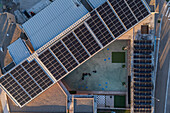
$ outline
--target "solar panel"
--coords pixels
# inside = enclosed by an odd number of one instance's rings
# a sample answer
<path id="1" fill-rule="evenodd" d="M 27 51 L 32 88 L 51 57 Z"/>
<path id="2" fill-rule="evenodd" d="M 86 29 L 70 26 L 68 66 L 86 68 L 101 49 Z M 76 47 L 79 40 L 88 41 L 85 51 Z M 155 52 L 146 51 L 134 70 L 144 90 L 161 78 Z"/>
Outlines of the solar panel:
<path id="1" fill-rule="evenodd" d="M 152 87 L 152 83 L 143 83 L 135 82 L 134 85 L 136 87 Z M 135 95 L 134 94 L 134 96 L 135 96 Z"/>
<path id="2" fill-rule="evenodd" d="M 37 83 L 40 87 L 44 90 L 48 87 L 53 84 L 53 82 L 43 70 L 35 60 L 33 60 L 33 62 L 32 60 L 29 64 L 28 61 L 23 62 L 22 65 L 27 71 L 30 75 Z M 23 79 L 27 79 L 28 80 L 26 77 Z"/>
<path id="3" fill-rule="evenodd" d="M 64 46 L 61 42 L 60 40 L 59 42 L 58 42 L 55 44 L 50 48 L 60 61 L 65 67 L 68 71 L 70 71 L 78 65 L 78 64 L 72 56 Z"/>
<path id="4" fill-rule="evenodd" d="M 152 60 L 136 60 L 135 58 L 134 63 L 138 63 L 145 64 L 152 63 Z"/>
<path id="5" fill-rule="evenodd" d="M 134 68 L 147 69 L 152 69 L 152 65 L 148 65 L 144 64 L 146 65 L 142 65 L 140 64 L 141 65 L 137 64 L 139 65 L 134 65 Z"/>
<path id="6" fill-rule="evenodd" d="M 152 53 L 152 51 L 150 50 L 134 50 L 134 54 L 135 54 L 148 55 Z"/>
<path id="7" fill-rule="evenodd" d="M 136 17 L 137 17 L 138 21 L 142 20 L 144 18 L 148 15 L 149 15 L 149 12 L 148 11 L 141 0 L 126 0 L 129 6 L 133 12 Z"/>
<path id="8" fill-rule="evenodd" d="M 0 78 L 0 82 L 3 87 L 12 95 L 12 99 L 13 97 L 21 106 L 23 105 L 31 99 L 31 97 L 22 89 L 24 88 L 20 88 L 22 87 L 12 78 L 13 77 L 9 75 L 11 74 L 8 74 Z"/>
<path id="9" fill-rule="evenodd" d="M 134 44 L 143 44 L 141 45 L 146 44 L 144 45 L 148 44 L 152 44 L 152 40 L 134 40 Z"/>
<path id="10" fill-rule="evenodd" d="M 63 38 L 62 40 L 67 47 L 78 61 L 80 63 L 81 63 L 86 60 L 89 56 L 87 52 L 85 50 L 80 43 L 73 34 L 74 33 L 70 33 L 70 34 Z"/>
<path id="11" fill-rule="evenodd" d="M 129 8 L 126 4 L 124 0 L 109 0 L 110 3 L 118 15 L 119 17 L 122 21 L 128 30 L 130 28 L 137 23 L 137 21 L 133 15 Z"/>
<path id="12" fill-rule="evenodd" d="M 150 45 L 134 45 L 134 47 L 137 51 L 137 49 L 144 50 L 152 50 L 152 46 Z"/>
<path id="13" fill-rule="evenodd" d="M 151 107 L 145 105 L 151 105 L 151 101 L 152 99 L 147 97 L 146 99 L 144 96 L 150 96 L 152 93 L 153 88 L 152 81 L 152 75 L 153 67 L 151 63 L 152 63 L 152 54 L 151 56 L 152 50 L 151 51 L 152 45 L 152 41 L 150 40 L 134 40 L 134 70 L 133 68 L 134 74 L 134 92 L 134 109 L 135 107 L 134 111 L 137 112 L 136 110 L 140 109 L 141 112 L 148 111 L 146 110 L 151 108 Z M 150 109 L 149 112 L 151 111 Z M 136 106 L 137 105 L 139 106 Z M 144 105 L 146 106 L 143 106 Z M 144 110 L 141 110 L 142 109 Z"/>
<path id="14" fill-rule="evenodd" d="M 61 78 L 62 77 L 67 73 L 64 69 L 60 64 L 50 52 L 51 51 L 48 50 L 44 51 L 40 56 L 39 54 L 39 58 L 42 62 L 47 68 L 55 78 L 57 80 Z"/>
<path id="15" fill-rule="evenodd" d="M 115 37 L 116 38 L 121 35 L 121 34 L 125 32 L 125 30 L 123 26 L 120 22 L 119 20 L 114 13 L 111 8 L 106 1 L 105 3 L 98 7 L 97 10 L 100 15 L 108 27 Z"/>
<path id="16" fill-rule="evenodd" d="M 41 89 L 35 82 L 28 74 L 20 65 L 18 66 L 10 72 L 11 74 L 18 82 L 28 93 L 32 98 L 34 97 L 42 91 Z"/>
<path id="17" fill-rule="evenodd" d="M 87 20 L 87 23 L 90 27 L 99 40 L 103 46 L 105 46 L 114 39 L 112 37 L 102 22 L 97 15 L 95 11 L 92 11 L 90 14 L 91 16 L 89 20 Z"/>
<path id="18" fill-rule="evenodd" d="M 150 55 L 134 55 L 134 58 L 137 59 L 151 59 L 152 56 Z"/>
<path id="19" fill-rule="evenodd" d="M 75 30 L 74 31 L 77 36 L 86 48 L 91 55 L 92 55 L 101 49 L 99 45 L 92 35 L 90 33 L 87 28 L 86 28 L 84 24 L 81 25 Z"/>

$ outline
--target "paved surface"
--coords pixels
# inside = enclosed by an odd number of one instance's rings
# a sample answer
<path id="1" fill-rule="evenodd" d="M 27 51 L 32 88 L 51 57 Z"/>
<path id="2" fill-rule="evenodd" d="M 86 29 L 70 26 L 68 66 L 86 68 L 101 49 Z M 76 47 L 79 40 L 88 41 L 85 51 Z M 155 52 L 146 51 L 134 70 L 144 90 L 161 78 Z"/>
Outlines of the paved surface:
<path id="1" fill-rule="evenodd" d="M 126 91 L 126 87 L 122 85 L 122 82 L 127 82 L 127 70 L 126 68 L 122 68 L 122 65 L 125 63 L 112 63 L 111 58 L 112 60 L 112 55 L 111 57 L 112 52 L 127 52 L 123 50 L 122 51 L 122 47 L 127 46 L 128 41 L 119 41 L 117 40 L 101 51 L 82 65 L 67 76 L 62 80 L 65 85 L 70 87 L 68 88 L 73 91 L 116 91 L 121 91 L 125 92 Z M 82 73 L 91 73 L 91 76 L 85 76 L 83 81 L 82 79 Z M 92 72 L 96 69 L 97 73 Z M 106 58 L 106 62 L 105 60 Z"/>
<path id="2" fill-rule="evenodd" d="M 56 84 L 54 85 L 39 96 L 37 97 L 29 103 L 22 108 L 22 109 L 15 105 L 12 100 L 8 98 L 8 100 L 10 111 L 12 113 L 28 113 L 26 112 L 33 113 L 66 113 L 67 100 L 66 102 L 67 97 L 63 91 L 58 84 Z"/>
<path id="3" fill-rule="evenodd" d="M 77 113 L 93 113 L 93 103 L 94 105 L 93 101 L 95 101 L 93 99 L 81 98 L 77 98 L 75 99 L 74 100 L 74 112 Z"/>
<path id="4" fill-rule="evenodd" d="M 163 19 L 162 23 L 162 27 L 160 41 L 160 46 L 158 58 L 158 66 L 156 82 L 156 86 L 155 97 L 161 100 L 158 103 L 156 100 L 155 107 L 155 113 L 170 113 L 170 83 L 168 84 L 167 84 L 169 68 L 170 56 L 170 31 L 169 33 L 170 27 L 170 20 L 168 20 L 168 18 L 164 16 Z M 162 8 L 164 2 L 165 1 L 161 0 L 156 1 L 161 5 Z M 165 111 L 165 105 L 167 109 Z M 169 90 L 167 90 L 167 85 L 168 87 Z M 168 95 L 166 99 L 166 94 Z M 168 91 L 168 93 L 165 92 Z M 161 13 L 162 14 L 163 10 Z"/>

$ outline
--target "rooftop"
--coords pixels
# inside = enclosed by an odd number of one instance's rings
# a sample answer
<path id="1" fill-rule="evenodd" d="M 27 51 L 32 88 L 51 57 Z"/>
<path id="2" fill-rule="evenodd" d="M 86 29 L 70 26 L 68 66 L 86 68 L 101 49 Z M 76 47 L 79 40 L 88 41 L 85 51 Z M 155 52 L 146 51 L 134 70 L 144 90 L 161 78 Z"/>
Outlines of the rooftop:
<path id="1" fill-rule="evenodd" d="M 54 85 L 50 88 L 44 93 L 39 96 L 35 99 L 23 107 L 22 109 L 14 103 L 13 103 L 11 99 L 8 99 L 9 103 L 9 105 L 11 113 L 16 112 L 14 113 L 19 112 L 17 113 L 23 112 L 27 112 L 31 113 L 36 112 L 47 112 L 64 113 L 66 112 L 67 102 L 66 104 L 67 100 L 66 102 L 67 97 L 61 88 L 58 83 Z"/>
<path id="2" fill-rule="evenodd" d="M 81 4 L 78 8 L 72 0 L 55 0 L 54 2 L 37 14 L 32 18 L 26 22 L 22 25 L 24 30 L 30 39 L 31 42 L 35 50 L 39 49 L 41 47 L 56 36 L 73 24 L 80 19 L 86 14 L 88 13 L 87 9 Z"/>
<path id="3" fill-rule="evenodd" d="M 93 105 L 94 104 L 93 100 L 94 102 L 93 98 L 75 98 L 74 101 L 74 113 L 93 113 Z"/>
<path id="4" fill-rule="evenodd" d="M 69 37 L 63 37 L 63 40 L 58 41 L 49 47 L 50 43 L 49 45 L 45 45 L 47 49 L 43 51 L 41 55 L 40 56 L 40 52 L 36 52 L 28 58 L 28 62 L 24 62 L 18 66 L 18 65 L 1 78 L 1 79 L 5 81 L 1 81 L 1 82 L 5 88 L 10 90 L 5 90 L 8 94 L 13 92 L 12 96 L 13 100 L 16 101 L 16 97 L 17 99 L 17 103 L 20 107 L 22 107 L 35 98 L 37 94 L 38 95 L 42 93 L 38 93 L 33 95 L 31 90 L 30 92 L 24 90 L 28 87 L 24 88 L 22 87 L 26 84 L 21 83 L 24 82 L 18 77 L 16 76 L 21 76 L 24 71 L 25 76 L 26 74 L 32 80 L 35 85 L 38 80 L 44 79 L 41 76 L 40 79 L 35 79 L 35 77 L 38 77 L 33 73 L 39 73 L 37 74 L 43 76 L 44 72 L 43 74 L 38 74 L 42 72 L 41 68 L 43 68 L 46 74 L 50 76 L 50 78 L 54 80 L 54 83 L 61 79 L 82 64 L 83 63 L 78 61 L 78 56 L 76 57 L 77 54 L 73 54 L 73 49 L 66 41 L 66 39 L 71 37 L 75 39 L 67 42 L 73 43 L 73 47 L 75 43 L 75 42 L 79 43 L 80 47 L 85 49 L 84 51 L 88 53 L 89 54 L 89 58 L 96 54 L 103 49 L 112 42 L 115 40 L 112 40 L 119 37 L 123 34 L 129 30 L 137 24 L 142 19 L 146 18 L 150 13 L 142 3 L 139 4 L 143 6 L 140 10 L 144 9 L 144 15 L 139 15 L 139 20 L 135 18 L 135 16 L 131 14 L 133 18 L 134 18 L 134 22 L 127 26 L 128 29 L 124 28 L 126 27 L 121 20 L 119 20 L 118 16 L 114 16 L 116 15 L 113 10 L 112 11 L 113 6 L 110 6 L 108 2 L 106 2 L 97 10 L 95 10 L 89 14 L 89 20 L 85 21 L 73 31 L 70 33 L 73 33 L 67 36 Z M 112 14 L 108 16 L 108 18 L 113 18 L 111 19 L 110 20 L 114 26 L 112 29 L 112 25 L 108 25 L 110 24 L 105 17 L 100 17 L 105 15 L 102 13 L 108 13 L 110 12 Z M 13 82 L 21 89 L 23 89 L 22 92 L 19 89 L 19 92 L 15 89 L 8 88 L 9 85 L 12 85 Z M 17 94 L 23 93 L 24 91 L 25 95 L 20 95 L 25 99 L 19 98 L 18 99 Z M 82 51 L 77 50 L 79 56 L 83 56 L 85 55 L 81 53 Z M 129 9 L 129 13 L 132 13 L 128 6 L 126 6 L 126 9 Z M 10 84 L 6 86 L 6 80 Z M 103 6 L 104 12 L 100 10 Z M 20 74 L 15 74 L 18 70 Z M 127 25 L 127 19 L 124 19 L 126 23 Z M 40 81 L 42 86 L 43 82 L 44 81 Z M 14 79 L 11 81 L 7 80 L 9 79 Z M 42 43 L 38 41 L 37 41 L 36 43 Z M 94 28 L 98 28 L 95 31 Z M 82 61 L 86 61 L 84 58 Z M 62 37 L 59 34 L 58 36 Z M 47 15 L 49 16 L 49 12 Z M 103 28 L 101 31 L 101 27 Z M 102 31 L 106 31 L 105 33 Z M 87 40 L 86 42 L 83 40 Z M 65 70 L 67 71 L 65 74 Z M 44 82 L 48 82 L 47 80 Z M 30 82 L 26 82 L 27 84 Z M 27 98 L 25 98 L 26 94 Z M 124 6 L 119 5 L 122 7 Z M 121 15 L 120 11 L 119 14 Z M 89 44 L 90 42 L 90 45 L 86 45 Z M 15 88 L 14 86 L 11 87 Z M 126 5 L 126 3 L 123 4 Z M 48 86 L 50 86 L 49 83 Z M 99 13 L 96 12 L 98 11 Z M 43 18 L 38 18 L 41 19 Z M 96 26 L 91 26 L 94 25 Z M 115 32 L 118 31 L 120 32 Z M 115 36 L 110 36 L 113 35 Z M 35 63 L 37 62 L 38 64 Z M 33 68 L 36 67 L 38 68 Z"/>
<path id="5" fill-rule="evenodd" d="M 8 46 L 8 49 L 10 54 L 12 58 L 16 65 L 17 64 L 18 64 L 22 61 L 30 56 L 30 53 L 24 42 L 23 42 L 21 38 L 20 38 L 13 43 Z"/>
<path id="6" fill-rule="evenodd" d="M 90 1 L 88 2 L 92 4 L 91 5 L 95 8 L 96 8 L 101 5 L 108 0 L 87 0 Z"/>
<path id="7" fill-rule="evenodd" d="M 122 85 L 122 82 L 127 82 L 127 68 L 122 68 L 122 65 L 127 65 L 127 54 L 128 56 L 127 50 L 122 50 L 122 48 L 128 46 L 128 40 L 117 40 L 111 44 L 106 48 L 90 59 L 78 68 L 76 69 L 63 79 L 62 80 L 65 85 L 68 89 L 70 91 L 113 91 L 117 92 L 119 91 L 124 92 L 126 91 L 126 87 Z M 125 63 L 112 63 L 112 52 L 121 52 L 125 53 Z M 84 73 L 90 73 L 91 75 L 84 76 L 84 80 L 82 80 L 83 74 Z M 96 71 L 96 73 L 92 72 L 95 71 Z"/>

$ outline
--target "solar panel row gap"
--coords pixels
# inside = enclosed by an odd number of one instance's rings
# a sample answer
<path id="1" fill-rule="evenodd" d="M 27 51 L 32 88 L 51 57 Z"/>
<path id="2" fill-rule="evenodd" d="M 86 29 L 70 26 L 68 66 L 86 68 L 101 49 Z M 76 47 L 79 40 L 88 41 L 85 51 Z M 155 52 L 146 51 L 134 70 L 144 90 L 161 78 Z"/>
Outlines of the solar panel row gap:
<path id="1" fill-rule="evenodd" d="M 43 69 L 45 72 L 53 82 L 54 84 L 56 81 L 56 80 L 49 70 L 47 68 L 43 63 L 37 56 L 36 58 L 35 58 L 37 62 L 41 65 L 42 68 L 43 66 Z"/>
<path id="2" fill-rule="evenodd" d="M 87 53 L 90 57 L 91 55 L 84 45 L 83 44 L 79 39 L 75 33 L 73 32 L 75 31 L 72 32 L 73 34 L 81 45 Z"/>
<path id="3" fill-rule="evenodd" d="M 137 20 L 136 19 L 127 5 L 124 0 L 109 0 L 110 3 L 112 7 L 116 12 L 116 13 L 118 16 L 122 21 L 128 30 L 130 28 L 137 23 Z"/>
<path id="4" fill-rule="evenodd" d="M 52 51 L 48 49 L 46 50 L 37 57 L 40 59 L 40 60 L 50 72 L 54 77 L 57 81 L 61 78 L 68 72 L 61 63 L 62 62 L 58 62 L 60 61 L 55 57 L 54 53 L 52 53 Z"/>
<path id="5" fill-rule="evenodd" d="M 32 98 L 36 96 L 36 95 L 42 91 L 40 88 L 33 80 L 28 74 L 21 66 L 20 64 L 19 66 L 14 69 L 10 72 L 11 76 L 21 85 L 24 89 L 31 97 Z"/>
<path id="6" fill-rule="evenodd" d="M 26 73 L 27 71 L 27 73 L 34 82 L 35 82 L 38 87 L 42 90 L 43 90 L 39 85 L 30 74 L 29 72 L 28 74 L 28 71 L 21 65 L 21 66 L 25 71 Z M 26 78 L 26 77 L 25 76 L 25 78 Z"/>
<path id="7" fill-rule="evenodd" d="M 102 44 L 93 32 L 86 22 L 84 22 L 84 24 L 93 37 L 101 48 L 103 48 L 103 45 Z"/>
<path id="8" fill-rule="evenodd" d="M 121 23 L 117 17 L 114 13 L 110 6 L 109 6 L 107 2 L 106 2 L 100 6 L 96 9 L 98 13 L 104 22 L 110 30 L 114 36 L 116 38 L 125 32 L 125 28 L 123 27 Z"/>
<path id="9" fill-rule="evenodd" d="M 147 9 L 141 0 L 126 0 L 127 2 L 127 3 L 131 9 L 138 20 L 139 21 L 146 17 L 148 15 L 149 15 L 148 9 Z"/>
<path id="10" fill-rule="evenodd" d="M 22 65 L 25 69 L 26 71 L 27 69 L 27 71 L 37 83 L 44 91 L 46 89 L 53 84 L 53 81 L 51 79 L 40 66 L 34 59 L 33 62 L 32 60 L 29 64 L 28 61 L 23 62 Z"/>
<path id="11" fill-rule="evenodd" d="M 106 27 L 102 22 L 95 11 L 94 11 L 90 13 L 91 16 L 86 22 L 89 27 L 90 30 L 91 28 L 91 30 L 102 45 L 103 47 L 110 43 L 114 38 L 112 36 Z"/>
<path id="12" fill-rule="evenodd" d="M 78 62 L 79 63 L 81 63 L 86 60 L 89 56 L 88 54 L 81 44 L 74 35 L 75 34 L 71 33 L 70 34 L 63 38 L 62 41 L 67 48 L 74 56 Z"/>
<path id="13" fill-rule="evenodd" d="M 108 5 L 109 5 L 113 12 L 120 22 L 126 31 L 128 29 L 125 25 L 124 23 L 119 16 L 115 10 L 112 5 L 109 1 L 107 1 Z"/>
<path id="14" fill-rule="evenodd" d="M 73 54 L 68 48 L 62 40 L 61 41 L 61 42 L 65 48 L 66 48 L 69 53 L 74 59 L 77 63 L 79 66 L 79 61 L 77 60 Z M 74 47 L 74 46 L 73 45 L 73 47 Z M 77 56 L 77 58 L 78 58 L 78 57 Z M 80 56 L 80 58 L 81 58 L 81 57 Z"/>
<path id="15" fill-rule="evenodd" d="M 94 22 L 98 21 L 100 19 L 101 22 L 100 23 L 102 22 L 102 24 L 98 24 L 98 25 L 100 29 L 103 29 L 101 28 L 102 26 L 103 28 L 105 27 L 108 31 L 114 40 L 115 39 L 115 37 L 114 35 L 109 28 L 107 26 L 102 18 L 99 13 L 97 12 L 97 10 L 92 11 L 90 14 L 92 19 L 94 19 L 95 21 Z M 104 24 L 102 25 L 102 24 Z M 96 19 L 96 20 L 95 19 Z M 87 20 L 88 21 L 88 20 Z M 91 25 L 90 25 L 91 26 Z M 101 26 L 100 26 L 101 25 Z M 103 26 L 104 25 L 104 26 Z"/>
<path id="16" fill-rule="evenodd" d="M 62 43 L 61 41 L 60 41 L 56 43 L 51 47 L 50 48 L 55 55 L 64 66 L 68 71 L 70 71 L 75 68 L 78 64 L 69 52 Z"/>
<path id="17" fill-rule="evenodd" d="M 6 76 L 1 77 L 0 82 L 2 85 L 6 90 L 6 91 L 10 93 L 11 96 L 12 94 L 12 98 L 13 98 L 15 99 L 18 104 L 19 102 L 19 106 L 22 106 L 31 99 L 31 97 L 24 89 L 17 81 L 17 80 L 8 73 L 9 74 L 4 75 Z"/>
<path id="18" fill-rule="evenodd" d="M 101 48 L 97 42 L 88 30 L 84 24 L 80 25 L 79 27 L 74 30 L 74 32 L 78 38 L 83 44 L 90 54 L 93 55 L 94 54 L 101 49 Z"/>
<path id="19" fill-rule="evenodd" d="M 138 20 L 134 13 L 131 9 L 126 0 L 124 0 L 124 1 L 129 9 L 135 18 L 137 22 Z"/>

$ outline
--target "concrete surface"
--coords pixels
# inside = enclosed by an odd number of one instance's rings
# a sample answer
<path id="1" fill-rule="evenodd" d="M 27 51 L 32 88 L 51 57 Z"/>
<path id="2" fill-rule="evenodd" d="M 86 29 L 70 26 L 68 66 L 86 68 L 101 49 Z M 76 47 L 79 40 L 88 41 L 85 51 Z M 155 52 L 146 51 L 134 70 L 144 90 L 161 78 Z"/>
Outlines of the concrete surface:
<path id="1" fill-rule="evenodd" d="M 74 113 L 93 113 L 93 106 L 94 102 L 93 104 L 93 99 L 81 98 L 75 98 L 74 101 Z"/>
<path id="2" fill-rule="evenodd" d="M 52 113 L 50 112 L 59 113 L 66 113 L 67 103 L 67 97 L 63 91 L 58 84 L 56 84 L 54 85 L 39 96 L 33 100 L 25 106 L 23 108 L 19 108 L 15 103 L 13 103 L 11 99 L 8 99 L 9 104 L 10 112 L 33 112 L 31 113 L 36 112 L 42 113 L 44 112 L 49 113 L 47 112 Z"/>
<path id="3" fill-rule="evenodd" d="M 76 91 L 119 91 L 126 91 L 126 87 L 122 85 L 122 82 L 125 82 L 127 85 L 127 70 L 126 68 L 122 68 L 122 65 L 125 63 L 112 63 L 111 58 L 112 60 L 112 55 L 111 57 L 112 52 L 126 52 L 126 60 L 125 60 L 127 63 L 127 52 L 123 50 L 122 51 L 122 47 L 127 46 L 128 42 L 129 41 L 119 41 L 117 40 L 111 44 L 103 50 L 90 59 L 78 68 L 72 72 L 62 80 L 64 84 L 69 87 L 69 90 Z M 82 79 L 82 73 L 91 73 L 91 76 L 85 76 L 83 81 Z M 97 73 L 92 72 L 96 69 Z"/>

